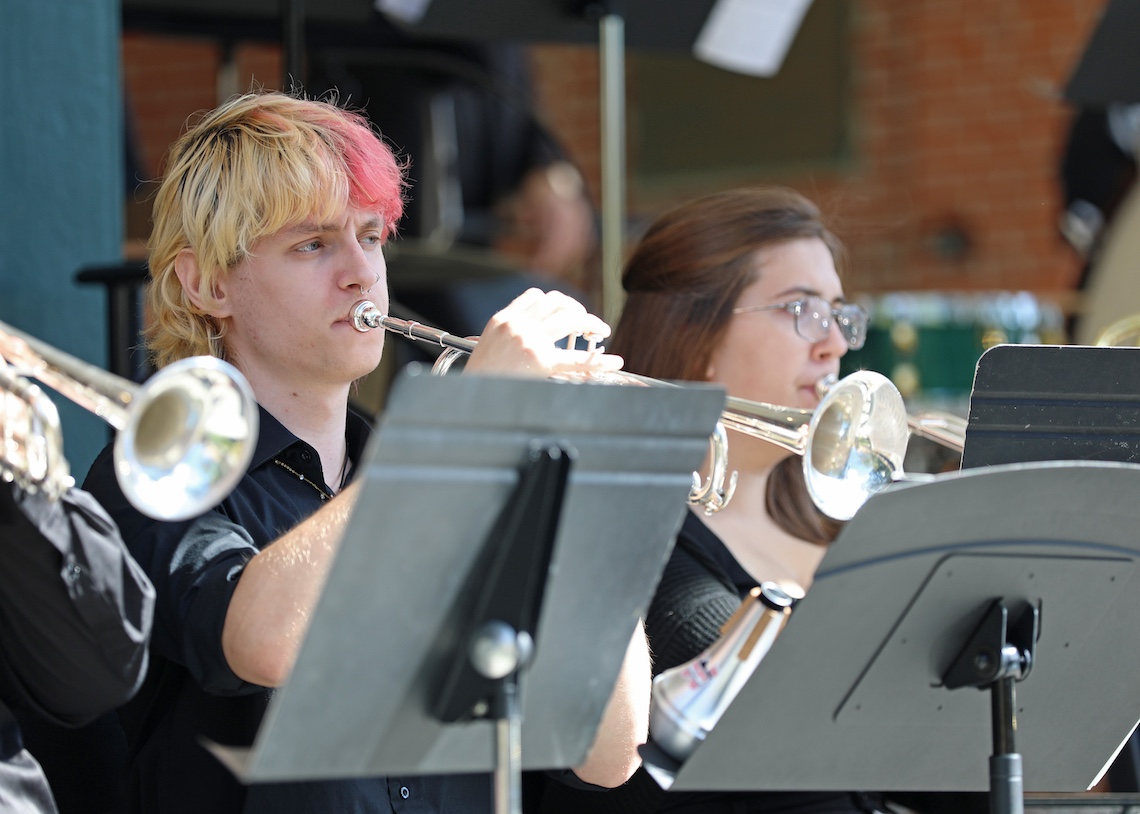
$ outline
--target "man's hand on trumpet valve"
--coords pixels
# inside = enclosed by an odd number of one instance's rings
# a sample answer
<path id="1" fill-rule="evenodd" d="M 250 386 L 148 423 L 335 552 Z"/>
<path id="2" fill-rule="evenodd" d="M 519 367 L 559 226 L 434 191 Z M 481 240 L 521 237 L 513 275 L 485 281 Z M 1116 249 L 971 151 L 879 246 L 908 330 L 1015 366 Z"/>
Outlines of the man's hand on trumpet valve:
<path id="1" fill-rule="evenodd" d="M 621 357 L 605 353 L 601 350 L 573 350 L 573 337 L 586 336 L 593 343 L 610 335 L 610 328 L 604 321 L 588 312 L 583 305 L 559 291 L 544 292 L 538 289 L 529 289 L 490 319 L 464 370 L 486 374 L 535 377 L 540 378 L 562 373 L 608 373 L 620 370 L 624 362 Z M 555 342 L 571 336 L 570 349 L 557 348 Z"/>

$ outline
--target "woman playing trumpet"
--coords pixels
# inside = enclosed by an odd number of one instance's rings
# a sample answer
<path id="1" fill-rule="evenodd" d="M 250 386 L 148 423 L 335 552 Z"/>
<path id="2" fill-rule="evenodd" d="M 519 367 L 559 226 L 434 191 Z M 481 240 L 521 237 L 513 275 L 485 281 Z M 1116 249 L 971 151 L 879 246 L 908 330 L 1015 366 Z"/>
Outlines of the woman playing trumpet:
<path id="1" fill-rule="evenodd" d="M 809 410 L 819 404 L 816 383 L 837 372 L 843 354 L 862 345 L 867 315 L 845 300 L 838 270 L 843 250 L 812 203 L 788 189 L 758 188 L 719 193 L 685 204 L 661 216 L 649 229 L 627 264 L 622 280 L 628 299 L 608 349 L 624 357 L 629 371 L 661 379 L 704 381 L 722 384 L 732 396 Z M 645 621 L 657 674 L 696 656 L 718 637 L 719 629 L 750 589 L 764 581 L 776 582 L 789 593 L 803 595 L 839 525 L 816 510 L 805 487 L 800 459 L 763 440 L 736 432 L 729 432 L 729 465 L 739 472 L 736 494 L 725 509 L 708 517 L 688 514 Z M 826 812 L 875 812 L 875 802 L 861 793 L 665 793 L 642 768 L 623 788 L 585 798 L 573 790 L 547 786 L 541 803 L 544 814 L 575 811 Z"/>
<path id="2" fill-rule="evenodd" d="M 697 200 L 662 216 L 650 229 L 629 262 L 623 280 L 629 297 L 609 350 L 626 358 L 626 369 L 658 378 L 720 383 L 734 397 L 810 410 L 819 403 L 818 382 L 837 373 L 846 350 L 862 347 L 867 317 L 860 307 L 846 302 L 837 267 L 844 255 L 840 242 L 825 226 L 816 207 L 791 189 L 759 188 L 725 192 Z M 771 443 L 733 431 L 729 437 L 731 467 L 739 472 L 736 495 L 727 508 L 703 520 L 748 575 L 748 587 L 767 579 L 800 594 L 810 586 L 812 574 L 840 526 L 816 510 L 803 485 L 801 461 Z M 671 326 L 663 337 L 660 325 Z"/>

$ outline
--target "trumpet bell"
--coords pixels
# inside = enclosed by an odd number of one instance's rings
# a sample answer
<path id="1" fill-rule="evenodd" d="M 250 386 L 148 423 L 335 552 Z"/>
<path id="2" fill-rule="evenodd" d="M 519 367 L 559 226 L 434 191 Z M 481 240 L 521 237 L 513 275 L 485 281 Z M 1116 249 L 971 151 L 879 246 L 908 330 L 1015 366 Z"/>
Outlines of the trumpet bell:
<path id="1" fill-rule="evenodd" d="M 26 378 L 34 378 L 106 421 L 118 431 L 113 450 L 116 477 L 125 496 L 141 512 L 159 520 L 182 520 L 202 514 L 222 500 L 243 476 L 254 453 L 259 430 L 258 407 L 246 378 L 233 365 L 211 356 L 185 358 L 164 368 L 141 386 L 67 354 L 0 321 L 0 397 L 9 392 L 21 400 L 15 414 L 32 422 L 10 438 L 6 425 L 0 443 L 0 474 L 57 496 L 72 484 L 64 456 L 57 411 Z"/>
<path id="2" fill-rule="evenodd" d="M 950 413 L 931 411 L 923 411 L 906 416 L 907 428 L 911 435 L 928 439 L 959 454 L 963 452 L 968 420 Z M 830 373 L 816 384 L 817 393 L 822 399 L 836 384 L 839 378 Z"/>
<path id="3" fill-rule="evenodd" d="M 244 475 L 253 454 L 258 432 L 258 410 L 248 382 L 228 363 L 213 357 L 196 357 L 177 361 L 153 375 L 133 397 L 126 428 L 116 436 L 114 451 L 116 475 L 127 499 L 151 517 L 168 521 L 183 520 L 203 513 L 228 495 Z"/>
<path id="4" fill-rule="evenodd" d="M 801 456 L 806 485 L 813 502 L 825 514 L 839 521 L 848 521 L 869 498 L 903 476 L 903 463 L 908 437 L 905 408 L 900 392 L 886 376 L 870 371 L 858 371 L 844 378 L 830 388 L 814 411 L 750 401 L 729 396 L 721 420 L 727 427 L 777 445 Z"/>
<path id="5" fill-rule="evenodd" d="M 820 403 L 809 426 L 804 454 L 804 473 L 808 489 L 815 503 L 828 515 L 838 520 L 849 520 L 870 496 L 882 490 L 900 477 L 908 439 L 906 408 L 901 395 L 887 377 L 871 371 L 859 371 L 843 378 Z"/>

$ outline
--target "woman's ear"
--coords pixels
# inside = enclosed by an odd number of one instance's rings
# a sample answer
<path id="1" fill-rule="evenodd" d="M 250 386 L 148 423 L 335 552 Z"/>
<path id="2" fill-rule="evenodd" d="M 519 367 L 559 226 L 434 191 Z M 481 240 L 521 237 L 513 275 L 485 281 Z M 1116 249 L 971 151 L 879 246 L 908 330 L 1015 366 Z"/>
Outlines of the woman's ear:
<path id="1" fill-rule="evenodd" d="M 174 268 L 184 292 L 193 307 L 204 314 L 215 317 L 228 317 L 228 307 L 224 293 L 224 289 L 216 280 L 205 298 L 201 293 L 202 273 L 193 250 L 189 248 L 183 248 L 175 258 Z"/>

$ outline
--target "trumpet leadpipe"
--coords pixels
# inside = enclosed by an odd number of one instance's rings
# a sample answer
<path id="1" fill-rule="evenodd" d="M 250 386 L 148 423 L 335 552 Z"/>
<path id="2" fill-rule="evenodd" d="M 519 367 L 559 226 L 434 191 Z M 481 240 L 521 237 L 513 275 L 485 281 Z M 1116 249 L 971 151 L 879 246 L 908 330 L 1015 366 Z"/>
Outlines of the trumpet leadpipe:
<path id="1" fill-rule="evenodd" d="M 352 325 L 360 332 L 366 332 L 371 329 L 382 328 L 393 333 L 399 334 L 411 339 L 429 342 L 444 348 L 468 354 L 472 352 L 478 344 L 477 340 L 467 339 L 433 327 L 427 326 L 415 321 L 401 319 L 382 314 L 375 304 L 367 300 L 362 300 L 355 305 L 351 312 Z"/>

